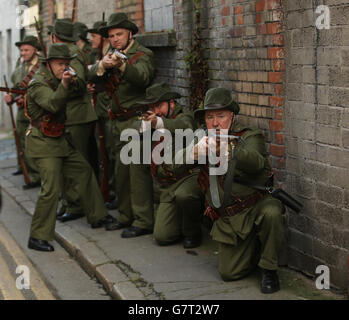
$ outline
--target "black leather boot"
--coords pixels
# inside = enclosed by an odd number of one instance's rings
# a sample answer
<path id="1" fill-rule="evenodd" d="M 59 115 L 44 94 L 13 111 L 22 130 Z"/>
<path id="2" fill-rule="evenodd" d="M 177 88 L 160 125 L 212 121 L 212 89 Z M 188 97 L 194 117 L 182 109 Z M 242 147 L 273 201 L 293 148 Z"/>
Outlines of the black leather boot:
<path id="1" fill-rule="evenodd" d="M 280 290 L 280 287 L 278 275 L 276 270 L 271 270 L 261 269 L 262 271 L 261 288 L 261 292 L 266 294 L 270 294 L 276 292 Z"/>

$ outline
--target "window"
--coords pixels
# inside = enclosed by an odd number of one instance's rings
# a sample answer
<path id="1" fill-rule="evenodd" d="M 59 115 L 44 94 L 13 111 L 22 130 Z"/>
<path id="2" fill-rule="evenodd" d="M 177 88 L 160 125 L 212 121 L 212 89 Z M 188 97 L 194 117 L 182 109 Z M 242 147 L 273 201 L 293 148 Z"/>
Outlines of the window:
<path id="1" fill-rule="evenodd" d="M 173 0 L 144 0 L 145 20 L 145 32 L 152 32 L 168 30 L 174 28 L 173 21 Z"/>

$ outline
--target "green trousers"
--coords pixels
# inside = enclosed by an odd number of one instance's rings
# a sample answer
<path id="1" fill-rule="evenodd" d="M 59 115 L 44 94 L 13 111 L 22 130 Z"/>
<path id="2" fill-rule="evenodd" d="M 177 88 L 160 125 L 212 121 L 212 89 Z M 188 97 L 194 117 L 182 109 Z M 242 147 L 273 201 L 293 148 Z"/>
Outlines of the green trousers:
<path id="1" fill-rule="evenodd" d="M 77 182 L 75 186 L 82 207 L 87 217 L 87 221 L 91 224 L 98 221 L 107 215 L 107 211 L 96 179 L 91 167 L 81 154 L 72 148 L 67 157 L 51 158 L 39 158 L 35 159 L 38 168 L 42 179 L 42 183 L 31 226 L 30 236 L 37 239 L 49 241 L 54 238 L 55 223 L 60 189 L 59 182 L 62 174 L 64 179 L 70 179 Z"/>
<path id="2" fill-rule="evenodd" d="M 258 202 L 252 210 L 258 210 L 256 217 L 256 222 L 250 234 L 243 240 L 240 237 L 236 246 L 231 245 L 219 242 L 219 273 L 224 281 L 236 280 L 246 276 L 255 269 L 257 265 L 264 269 L 273 270 L 277 270 L 278 266 L 278 255 L 285 239 L 284 213 L 285 209 L 279 200 L 267 198 Z"/>
<path id="3" fill-rule="evenodd" d="M 198 187 L 197 178 L 197 173 L 189 177 L 185 178 L 175 184 L 166 188 L 159 188 L 160 196 L 160 201 L 156 211 L 154 231 L 154 237 L 157 243 L 161 245 L 168 245 L 184 237 L 196 236 L 201 235 L 201 225 L 204 203 L 204 195 Z"/>
<path id="4" fill-rule="evenodd" d="M 71 140 L 73 145 L 78 152 L 91 164 L 89 160 L 89 137 L 91 124 L 81 124 L 77 125 L 68 126 L 67 128 L 70 134 Z M 63 180 L 62 196 L 63 200 L 62 201 L 64 207 L 66 207 L 66 211 L 71 214 L 78 214 L 85 213 L 79 201 L 79 195 L 77 191 L 75 186 L 77 182 L 70 180 L 69 176 Z"/>
<path id="5" fill-rule="evenodd" d="M 23 153 L 23 155 L 24 161 L 30 177 L 30 181 L 33 183 L 39 182 L 40 181 L 40 177 L 37 166 L 36 166 L 35 162 L 32 158 L 28 157 L 26 152 L 25 143 L 26 132 L 28 128 L 29 124 L 29 122 L 19 121 L 17 119 L 16 124 L 16 128 L 19 139 L 21 149 Z M 18 170 L 22 170 L 20 163 L 18 158 Z"/>

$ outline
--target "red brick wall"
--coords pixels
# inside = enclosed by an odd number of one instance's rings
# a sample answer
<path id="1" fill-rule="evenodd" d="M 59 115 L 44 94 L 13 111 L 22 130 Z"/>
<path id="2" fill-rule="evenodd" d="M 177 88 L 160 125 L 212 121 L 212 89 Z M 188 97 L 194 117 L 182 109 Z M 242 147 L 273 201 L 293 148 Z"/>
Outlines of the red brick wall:
<path id="1" fill-rule="evenodd" d="M 140 34 L 144 32 L 144 1 L 142 0 L 116 0 L 116 11 L 119 12 L 123 12 L 127 14 L 128 14 L 129 19 L 133 21 L 137 26 L 138 26 Z"/>

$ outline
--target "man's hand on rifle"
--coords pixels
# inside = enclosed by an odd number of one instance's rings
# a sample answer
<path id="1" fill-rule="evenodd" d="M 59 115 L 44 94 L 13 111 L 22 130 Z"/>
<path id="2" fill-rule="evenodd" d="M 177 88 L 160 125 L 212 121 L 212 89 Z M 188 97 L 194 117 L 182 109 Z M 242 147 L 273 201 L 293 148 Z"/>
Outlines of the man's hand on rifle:
<path id="1" fill-rule="evenodd" d="M 13 100 L 12 97 L 12 95 L 7 93 L 4 98 L 4 99 L 6 103 L 7 104 L 11 104 Z"/>
<path id="2" fill-rule="evenodd" d="M 23 96 L 17 96 L 14 101 L 15 101 L 18 107 L 19 109 L 20 107 L 20 109 L 24 107 L 24 100 Z"/>
<path id="3" fill-rule="evenodd" d="M 61 82 L 63 86 L 67 89 L 68 89 L 70 84 L 72 83 L 74 79 L 72 78 L 74 78 L 68 71 L 64 71 Z"/>
<path id="4" fill-rule="evenodd" d="M 119 68 L 124 62 L 123 60 L 115 55 L 114 56 L 112 52 L 110 52 L 106 55 L 105 55 L 101 63 L 102 63 L 103 68 L 106 69 Z"/>
<path id="5" fill-rule="evenodd" d="M 143 116 L 143 120 L 146 121 L 151 121 L 151 126 L 154 130 L 157 126 L 158 118 L 156 114 L 157 113 L 155 113 L 151 111 L 147 111 Z"/>

